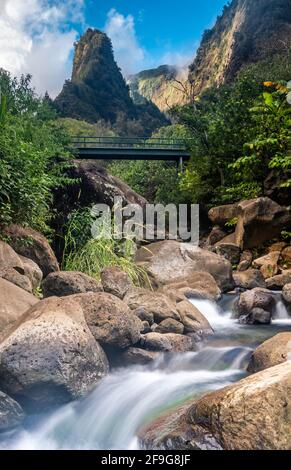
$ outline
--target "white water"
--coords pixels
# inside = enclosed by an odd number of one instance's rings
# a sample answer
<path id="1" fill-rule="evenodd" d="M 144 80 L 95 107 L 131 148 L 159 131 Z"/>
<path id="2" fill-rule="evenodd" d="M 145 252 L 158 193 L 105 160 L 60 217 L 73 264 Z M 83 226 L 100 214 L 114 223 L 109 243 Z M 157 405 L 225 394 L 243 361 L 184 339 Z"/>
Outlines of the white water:
<path id="1" fill-rule="evenodd" d="M 136 434 L 141 425 L 152 419 L 164 410 L 190 397 L 198 396 L 206 392 L 226 386 L 246 375 L 245 369 L 251 350 L 250 344 L 255 345 L 277 332 L 271 327 L 252 327 L 242 326 L 231 319 L 230 302 L 225 303 L 223 312 L 216 304 L 203 300 L 192 301 L 208 319 L 215 330 L 215 335 L 205 345 L 201 344 L 199 351 L 170 356 L 162 356 L 151 366 L 124 368 L 111 373 L 87 398 L 82 401 L 67 405 L 47 416 L 38 416 L 24 427 L 16 432 L 4 435 L 0 439 L 0 449 L 138 449 Z M 279 323 L 285 322 L 281 317 Z"/>

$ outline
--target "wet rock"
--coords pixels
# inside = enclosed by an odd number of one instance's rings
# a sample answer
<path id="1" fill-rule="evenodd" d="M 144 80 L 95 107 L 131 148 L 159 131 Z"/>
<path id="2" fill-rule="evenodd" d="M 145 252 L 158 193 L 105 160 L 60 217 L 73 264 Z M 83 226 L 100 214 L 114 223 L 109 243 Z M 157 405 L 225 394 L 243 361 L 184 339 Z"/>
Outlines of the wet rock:
<path id="1" fill-rule="evenodd" d="M 136 262 L 140 265 L 145 268 L 154 284 L 158 286 L 185 281 L 195 273 L 200 272 L 205 272 L 211 274 L 222 291 L 227 291 L 233 289 L 232 267 L 230 263 L 224 258 L 207 250 L 202 249 L 189 243 L 182 243 L 172 240 L 168 240 L 151 244 L 138 250 L 136 254 Z"/>
<path id="2" fill-rule="evenodd" d="M 111 267 L 104 269 L 101 273 L 101 282 L 103 286 L 104 291 L 123 299 L 128 290 L 132 288 L 133 284 L 131 280 L 127 274 L 117 267 Z"/>
<path id="3" fill-rule="evenodd" d="M 266 283 L 264 278 L 262 274 L 259 270 L 255 269 L 249 269 L 245 271 L 234 272 L 233 276 L 236 287 L 239 287 L 245 289 L 253 289 L 259 287 L 264 288 L 266 287 Z"/>
<path id="4" fill-rule="evenodd" d="M 270 323 L 273 313 L 274 315 L 276 304 L 275 299 L 271 292 L 266 289 L 258 288 L 253 289 L 245 292 L 243 292 L 240 296 L 237 303 L 235 305 L 235 311 L 236 311 L 241 323 L 258 324 L 263 324 Z"/>
<path id="5" fill-rule="evenodd" d="M 120 357 L 120 363 L 124 368 L 124 366 L 135 365 L 146 365 L 151 363 L 158 357 L 158 353 L 153 351 L 147 351 L 147 350 L 135 347 L 131 347 L 122 352 L 122 353 Z"/>
<path id="6" fill-rule="evenodd" d="M 184 330 L 184 326 L 182 323 L 170 318 L 167 318 L 160 323 L 155 330 L 158 333 L 170 333 L 183 334 Z"/>
<path id="7" fill-rule="evenodd" d="M 256 259 L 253 262 L 253 267 L 255 268 L 259 268 L 264 278 L 265 279 L 269 278 L 277 274 L 279 269 L 278 264 L 280 256 L 280 251 L 272 251 L 266 255 Z"/>
<path id="8" fill-rule="evenodd" d="M 87 324 L 95 339 L 103 346 L 108 346 L 123 349 L 134 345 L 139 341 L 142 328 L 142 324 L 138 317 L 131 312 L 125 302 L 110 294 L 102 292 L 100 293 L 92 293 L 78 294 L 72 297 L 82 306 Z"/>
<path id="9" fill-rule="evenodd" d="M 52 297 L 40 302 L 27 311 L 18 324 L 11 333 L 0 345 L 0 386 L 2 390 L 17 400 L 26 409 L 36 412 L 71 401 L 88 393 L 92 388 L 108 371 L 108 364 L 107 359 L 101 347 L 94 339 L 86 323 L 81 305 L 71 297 L 58 298 Z"/>
<path id="10" fill-rule="evenodd" d="M 42 271 L 36 263 L 30 259 L 20 255 L 19 256 L 23 264 L 24 272 L 25 276 L 26 276 L 30 279 L 32 286 L 33 290 L 39 287 L 42 281 L 43 277 Z"/>
<path id="11" fill-rule="evenodd" d="M 291 360 L 291 332 L 284 332 L 274 336 L 266 341 L 257 348 L 256 348 L 251 357 L 248 367 L 248 372 L 255 373 L 282 363 L 286 362 L 287 360 Z"/>
<path id="12" fill-rule="evenodd" d="M 239 322 L 240 324 L 261 325 L 270 324 L 271 322 L 272 317 L 271 313 L 261 308 L 255 308 L 247 315 L 241 315 L 239 318 Z"/>
<path id="13" fill-rule="evenodd" d="M 287 305 L 291 305 L 291 283 L 284 285 L 282 292 L 282 296 L 284 300 L 287 304 Z"/>
<path id="14" fill-rule="evenodd" d="M 204 396 L 191 407 L 184 418 L 191 426 L 193 432 L 199 436 L 202 428 L 207 436 L 217 442 L 224 450 L 291 450 L 291 423 L 289 418 L 291 411 L 290 391 L 291 387 L 291 362 L 284 363 L 267 369 L 250 376 L 230 386 L 218 391 L 213 392 Z"/>
<path id="15" fill-rule="evenodd" d="M 185 417 L 189 408 L 189 405 L 184 405 L 164 413 L 153 421 L 140 428 L 138 432 L 138 436 L 140 447 L 147 450 L 167 450 L 172 451 L 173 449 L 178 450 L 201 450 L 203 447 L 193 440 L 195 436 L 190 424 L 186 421 Z"/>
<path id="16" fill-rule="evenodd" d="M 32 260 L 39 266 L 43 273 L 45 278 L 49 273 L 54 272 L 59 270 L 59 266 L 56 258 L 46 238 L 40 233 L 29 228 L 25 228 L 14 224 L 3 230 L 4 234 L 9 237 L 10 243 L 16 253 Z"/>
<path id="17" fill-rule="evenodd" d="M 244 271 L 248 270 L 250 268 L 252 264 L 253 258 L 252 252 L 248 250 L 244 250 L 241 255 L 239 264 L 237 267 L 237 271 L 241 272 Z"/>
<path id="18" fill-rule="evenodd" d="M 291 283 L 291 269 L 283 271 L 279 274 L 270 278 L 266 279 L 266 287 L 271 290 L 282 290 L 285 285 Z"/>
<path id="19" fill-rule="evenodd" d="M 176 304 L 169 298 L 165 295 L 161 293 L 156 292 L 152 292 L 144 289 L 138 288 L 134 288 L 128 291 L 123 301 L 128 305 L 130 309 L 141 312 L 145 312 L 143 314 L 144 318 L 151 323 L 151 314 L 153 317 L 155 322 L 159 323 L 167 318 L 172 318 L 180 322 L 180 317 L 177 311 Z M 145 317 L 148 315 L 148 318 Z"/>
<path id="20" fill-rule="evenodd" d="M 30 293 L 32 293 L 32 286 L 31 282 L 29 278 L 23 274 L 20 274 L 16 269 L 12 268 L 3 268 L 5 269 L 0 269 L 0 277 L 21 288 Z"/>
<path id="21" fill-rule="evenodd" d="M 201 313 L 196 307 L 186 300 L 186 301 L 181 302 L 177 305 L 177 309 L 181 319 L 181 322 L 184 326 L 184 332 L 189 333 L 208 334 L 212 332 L 212 328 L 208 321 Z"/>
<path id="22" fill-rule="evenodd" d="M 192 338 L 189 336 L 171 333 L 162 334 L 162 333 L 153 332 L 142 336 L 140 343 L 142 347 L 146 349 L 151 351 L 174 352 L 184 352 L 194 350 L 195 346 Z"/>
<path id="23" fill-rule="evenodd" d="M 10 397 L 4 393 L 0 391 L 0 432 L 4 432 L 9 430 L 19 425 L 23 420 L 25 415 L 23 410 L 19 404 L 14 400 Z"/>
<path id="24" fill-rule="evenodd" d="M 4 279 L 0 278 L 0 341 L 5 335 L 30 307 L 38 302 L 39 300 L 31 294 Z"/>
<path id="25" fill-rule="evenodd" d="M 58 271 L 60 272 L 51 273 L 46 277 L 42 284 L 43 297 L 60 296 L 58 297 L 73 295 L 73 294 L 91 292 L 102 292 L 103 288 L 101 284 L 94 279 L 87 275 L 81 272 L 73 271 L 72 272 L 66 271 Z"/>

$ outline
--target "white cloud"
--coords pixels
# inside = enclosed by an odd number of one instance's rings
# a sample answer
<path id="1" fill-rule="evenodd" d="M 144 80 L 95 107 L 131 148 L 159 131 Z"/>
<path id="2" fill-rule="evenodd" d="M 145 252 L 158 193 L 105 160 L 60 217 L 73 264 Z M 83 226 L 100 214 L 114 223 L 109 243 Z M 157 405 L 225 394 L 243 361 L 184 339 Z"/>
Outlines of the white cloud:
<path id="1" fill-rule="evenodd" d="M 110 9 L 105 27 L 105 32 L 110 38 L 112 42 L 116 59 L 124 74 L 127 75 L 137 72 L 143 68 L 146 54 L 144 48 L 140 45 L 136 34 L 134 17 L 131 15 L 125 16 L 121 14 L 114 9 Z"/>
<path id="2" fill-rule="evenodd" d="M 0 67 L 9 70 L 14 76 L 23 73 L 31 73 L 33 77 L 33 83 L 39 93 L 44 93 L 47 89 L 53 97 L 59 92 L 65 79 L 70 75 L 71 67 L 70 55 L 73 47 L 73 43 L 78 35 L 71 24 L 83 22 L 83 12 L 84 0 L 0 0 Z"/>

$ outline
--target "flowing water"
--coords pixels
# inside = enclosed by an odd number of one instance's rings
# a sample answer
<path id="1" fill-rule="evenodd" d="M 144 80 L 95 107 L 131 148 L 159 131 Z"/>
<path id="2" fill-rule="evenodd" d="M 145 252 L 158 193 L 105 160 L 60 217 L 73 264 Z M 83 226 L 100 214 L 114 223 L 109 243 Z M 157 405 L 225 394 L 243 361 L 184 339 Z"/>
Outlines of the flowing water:
<path id="1" fill-rule="evenodd" d="M 198 351 L 161 357 L 149 366 L 129 367 L 114 371 L 84 400 L 67 405 L 48 415 L 31 417 L 22 428 L 10 433 L 3 434 L 0 438 L 0 448 L 5 449 L 124 449 L 138 449 L 136 434 L 139 427 L 165 410 L 194 396 L 198 396 L 209 391 L 221 388 L 247 375 L 246 368 L 252 350 L 264 340 L 280 331 L 291 330 L 291 320 L 282 302 L 277 301 L 277 315 L 271 326 L 254 326 L 240 325 L 231 318 L 231 310 L 235 296 L 224 296 L 220 306 L 205 300 L 192 300 L 193 304 L 206 316 L 214 329 L 215 334 L 200 346 Z"/>

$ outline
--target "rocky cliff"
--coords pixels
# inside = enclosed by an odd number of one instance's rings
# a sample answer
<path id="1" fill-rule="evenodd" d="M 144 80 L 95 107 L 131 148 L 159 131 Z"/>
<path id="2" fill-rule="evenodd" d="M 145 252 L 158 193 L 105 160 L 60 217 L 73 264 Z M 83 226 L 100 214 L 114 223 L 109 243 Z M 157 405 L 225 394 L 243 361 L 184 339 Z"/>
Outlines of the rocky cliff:
<path id="1" fill-rule="evenodd" d="M 132 97 L 135 103 L 143 103 L 146 99 L 152 102 L 163 112 L 167 112 L 172 107 L 178 104 L 183 104 L 187 102 L 189 91 L 188 73 L 187 68 L 182 69 L 173 66 L 163 65 L 155 69 L 146 70 L 130 77 L 128 81 Z"/>
<path id="2" fill-rule="evenodd" d="M 135 105 L 130 96 L 128 87 L 115 60 L 111 42 L 105 33 L 98 30 L 89 29 L 75 45 L 75 50 L 71 80 L 66 81 L 60 95 L 56 98 L 55 103 L 62 116 L 85 120 L 94 123 L 101 119 L 114 124 L 122 116 L 122 121 L 142 121 L 143 128 L 148 132 L 166 123 L 166 119 L 152 103 L 144 103 L 139 106 Z"/>
<path id="3" fill-rule="evenodd" d="M 193 86 L 195 93 L 199 94 L 208 87 L 215 86 L 231 80 L 243 65 L 256 62 L 278 53 L 286 54 L 287 61 L 291 45 L 291 0 L 233 0 L 229 5 L 225 6 L 222 15 L 218 18 L 214 27 L 210 30 L 205 31 L 195 59 L 189 68 L 189 81 Z"/>

